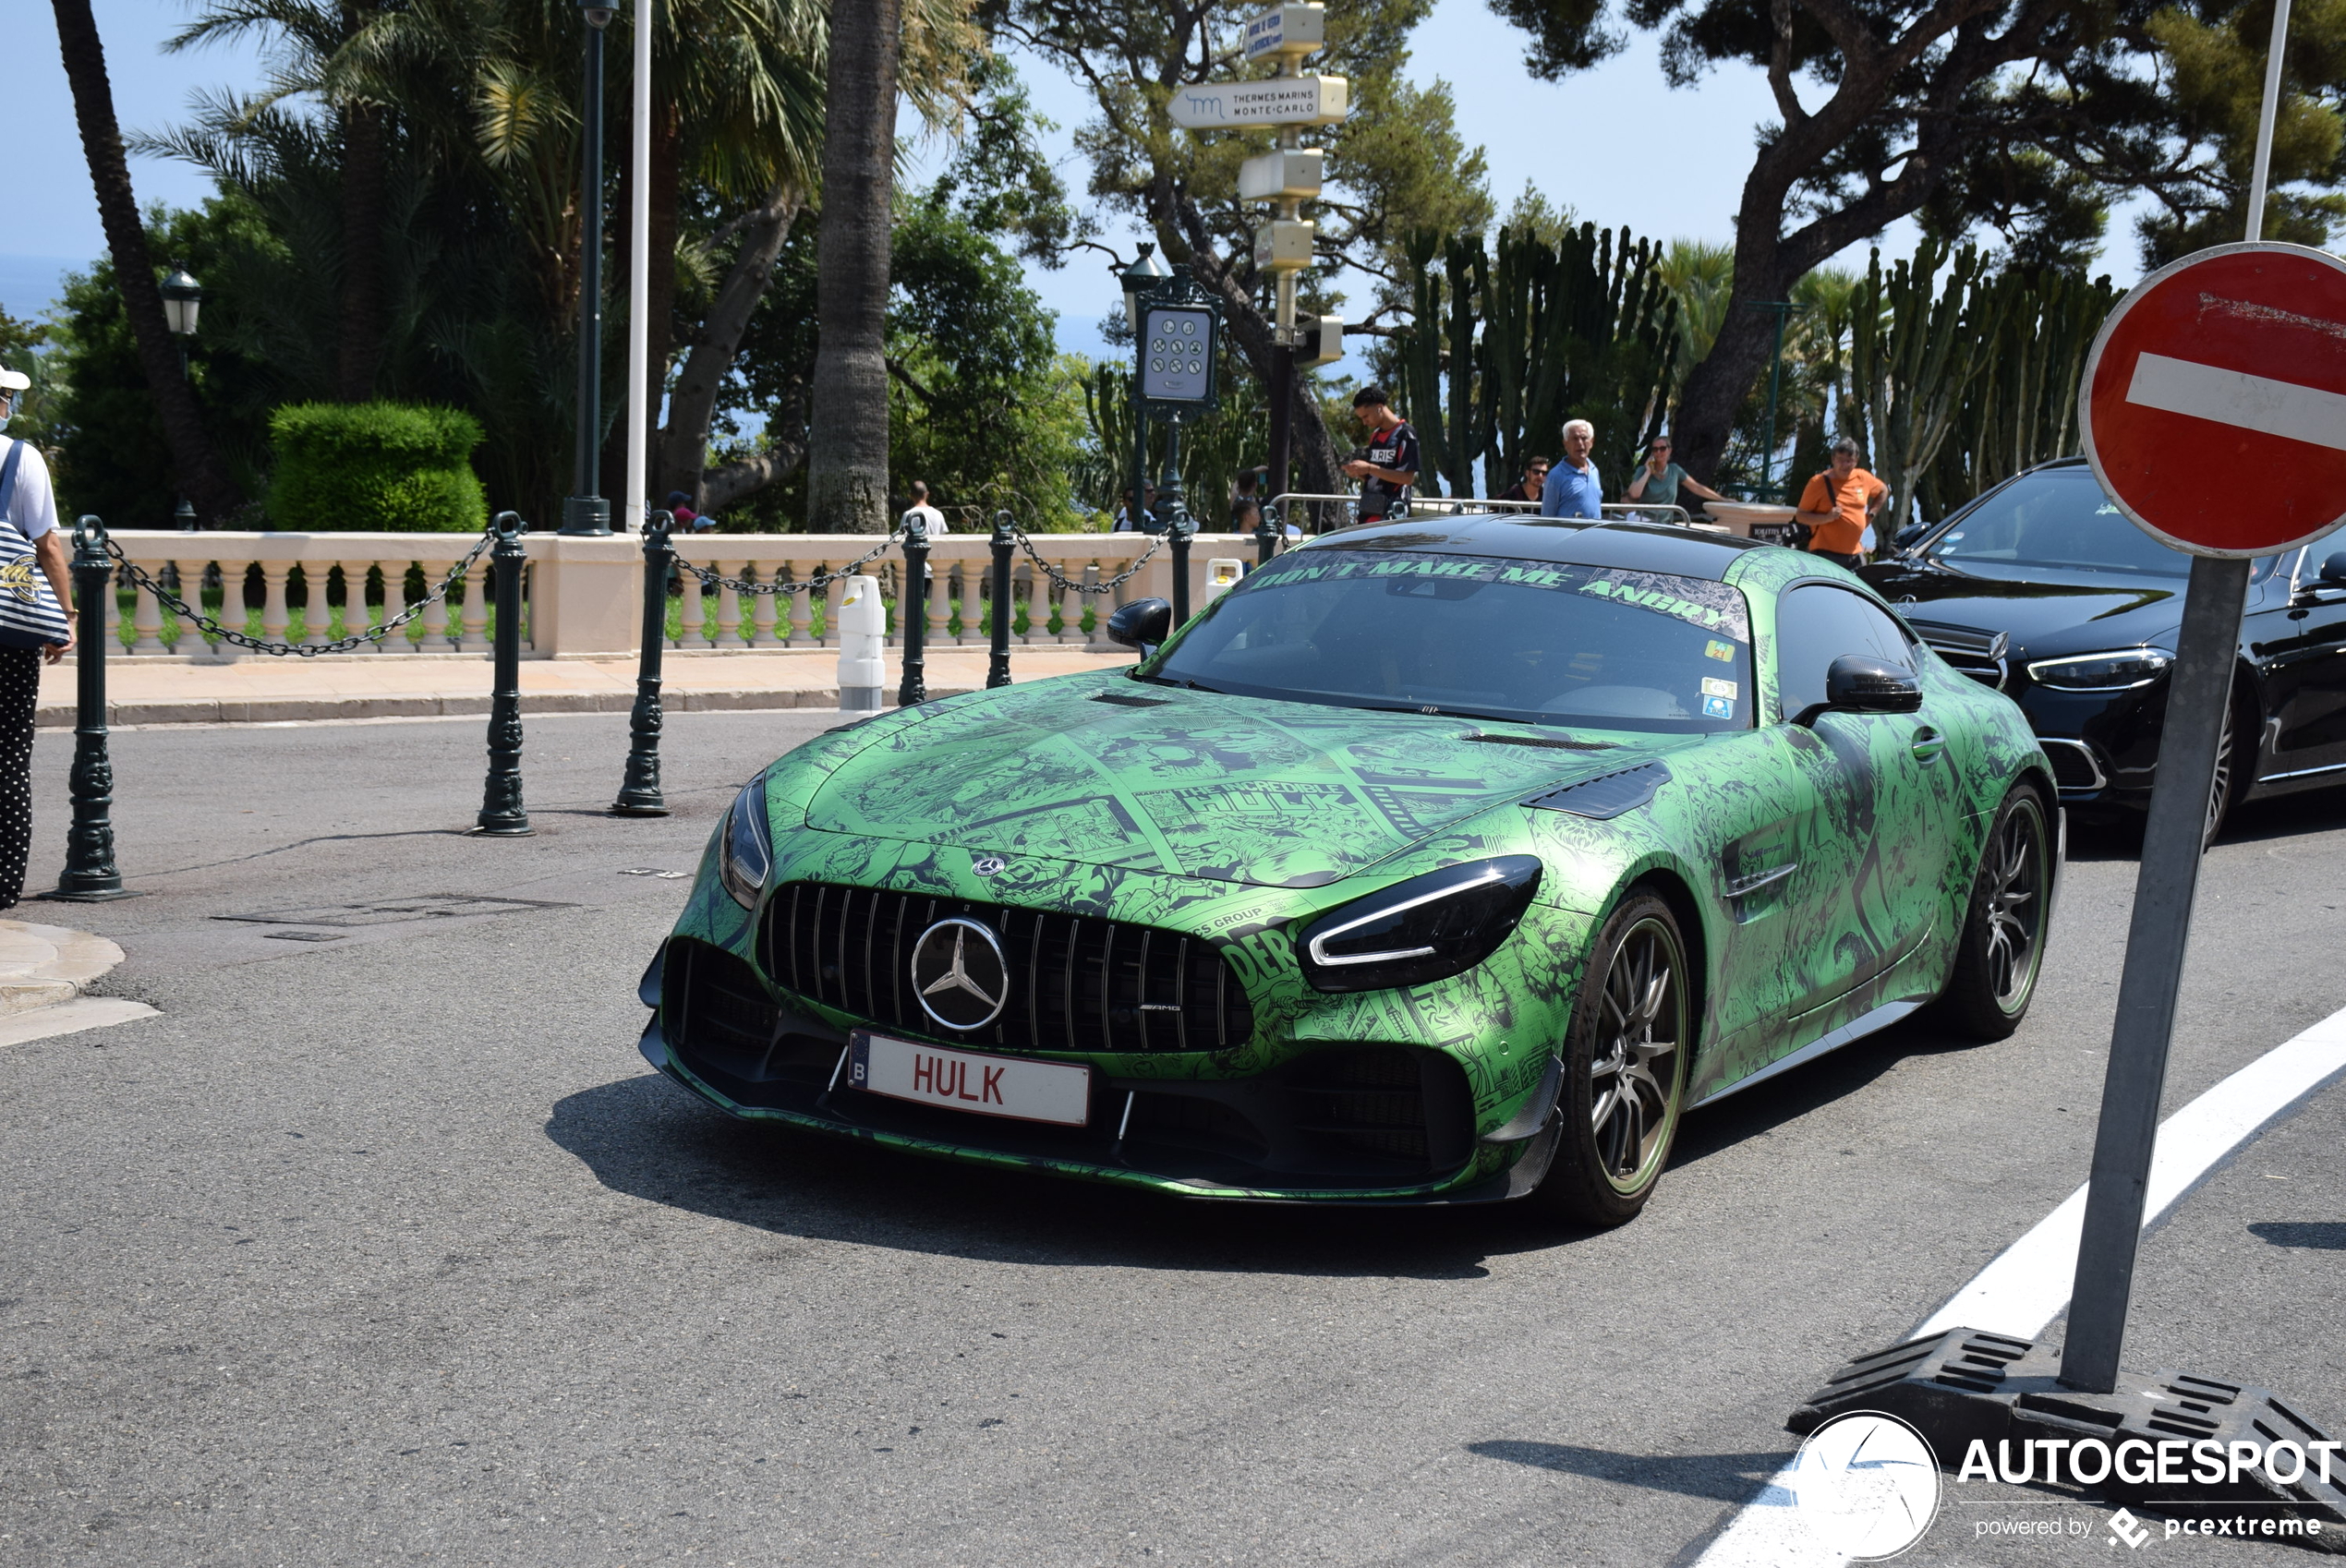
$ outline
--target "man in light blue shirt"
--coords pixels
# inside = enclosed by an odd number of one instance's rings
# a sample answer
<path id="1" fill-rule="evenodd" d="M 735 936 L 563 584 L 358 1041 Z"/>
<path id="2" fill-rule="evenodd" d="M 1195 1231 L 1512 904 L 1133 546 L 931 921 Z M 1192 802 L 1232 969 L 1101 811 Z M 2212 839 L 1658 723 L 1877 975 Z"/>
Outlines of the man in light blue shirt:
<path id="1" fill-rule="evenodd" d="M 1552 466 L 1542 490 L 1540 513 L 1542 517 L 1602 519 L 1602 487 L 1590 455 L 1593 445 L 1594 428 L 1587 420 L 1574 419 L 1566 423 L 1563 432 L 1563 457 Z"/>

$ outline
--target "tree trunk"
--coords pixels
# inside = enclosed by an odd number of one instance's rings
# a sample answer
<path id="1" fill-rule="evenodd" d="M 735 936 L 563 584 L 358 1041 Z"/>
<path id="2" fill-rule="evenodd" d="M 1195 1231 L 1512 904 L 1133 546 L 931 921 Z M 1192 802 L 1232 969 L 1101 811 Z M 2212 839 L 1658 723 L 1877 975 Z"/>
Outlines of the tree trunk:
<path id="1" fill-rule="evenodd" d="M 1248 365 L 1267 387 L 1275 385 L 1276 322 L 1258 308 L 1230 266 L 1204 242 L 1208 232 L 1202 213 L 1184 202 L 1179 213 L 1190 242 L 1185 247 L 1192 277 L 1224 301 L 1226 326 Z M 1347 481 L 1340 469 L 1341 456 L 1306 376 L 1299 372 L 1292 377 L 1290 457 L 1293 488 L 1300 493 L 1340 494 Z M 1168 254 L 1179 254 L 1168 244 Z"/>
<path id="2" fill-rule="evenodd" d="M 658 470 L 667 487 L 699 495 L 715 403 L 736 356 L 741 339 L 770 281 L 775 263 L 804 201 L 800 192 L 786 185 L 776 187 L 744 230 L 737 257 L 679 374 L 670 403 L 670 420 L 661 437 Z M 883 387 L 881 498 L 885 516 L 886 414 Z M 816 531 L 886 531 L 881 529 L 820 529 Z"/>
<path id="3" fill-rule="evenodd" d="M 361 403 L 372 397 L 382 348 L 381 275 L 386 126 L 383 111 L 371 105 L 352 103 L 342 108 L 342 215 L 341 321 L 337 382 L 338 398 L 346 403 Z"/>
<path id="4" fill-rule="evenodd" d="M 884 358 L 885 320 L 889 293 L 894 139 L 901 0 L 855 0 L 832 6 L 817 268 L 818 344 L 813 377 L 813 412 L 808 466 L 808 520 L 812 532 L 882 533 L 889 527 L 889 438 L 888 374 Z"/>
<path id="5" fill-rule="evenodd" d="M 104 54 L 89 0 L 53 0 L 63 57 L 109 250 L 144 374 L 156 402 L 178 482 L 203 519 L 217 521 L 236 512 L 245 501 L 206 434 L 191 389 L 180 370 L 132 188 L 112 97 Z"/>

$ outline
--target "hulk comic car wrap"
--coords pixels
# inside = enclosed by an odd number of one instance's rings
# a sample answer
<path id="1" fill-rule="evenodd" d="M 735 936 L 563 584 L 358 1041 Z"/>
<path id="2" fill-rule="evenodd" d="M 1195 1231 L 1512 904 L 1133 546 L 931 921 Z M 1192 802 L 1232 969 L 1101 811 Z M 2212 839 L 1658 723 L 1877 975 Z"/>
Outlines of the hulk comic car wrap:
<path id="1" fill-rule="evenodd" d="M 1210 1197 L 1388 1203 L 1491 1200 L 1531 1192 L 1570 1142 L 1573 1080 L 1606 1067 L 1569 1049 L 1593 964 L 1622 965 L 1607 924 L 1633 899 L 1682 958 L 1687 1038 L 1645 1117 L 1667 1116 L 1905 1016 L 1952 985 L 1989 881 L 1990 840 L 2018 795 L 2051 796 L 2047 763 L 2013 706 L 1905 639 L 1907 712 L 1788 712 L 1777 621 L 1789 594 L 1824 588 L 1895 630 L 1893 614 L 1846 573 L 1786 549 L 1658 528 L 1463 517 L 1328 535 L 1254 573 L 1136 666 L 970 694 L 842 726 L 779 759 L 744 788 L 706 850 L 685 910 L 643 980 L 647 1060 L 726 1112 L 949 1157 Z M 1084 1104 L 1054 1121 L 1014 1119 L 858 1088 L 871 1040 L 965 1052 L 990 1085 L 999 1060 L 1088 1067 Z M 2014 831 L 1996 842 L 2038 846 L 2032 894 L 2007 893 L 2027 951 L 2006 959 L 2005 1013 L 2026 1005 L 2048 918 L 2058 853 Z M 998 1010 L 970 1028 L 925 1002 L 983 947 Z M 1305 669 L 1348 690 L 1255 692 L 1228 673 Z M 1419 948 L 1347 958 L 1351 930 L 1431 931 Z M 1848 605 L 1810 593 L 1792 602 L 1804 628 Z M 1553 693 L 1569 715 L 1512 707 L 1500 699 Z M 1288 632 L 1330 605 L 1349 618 Z"/>

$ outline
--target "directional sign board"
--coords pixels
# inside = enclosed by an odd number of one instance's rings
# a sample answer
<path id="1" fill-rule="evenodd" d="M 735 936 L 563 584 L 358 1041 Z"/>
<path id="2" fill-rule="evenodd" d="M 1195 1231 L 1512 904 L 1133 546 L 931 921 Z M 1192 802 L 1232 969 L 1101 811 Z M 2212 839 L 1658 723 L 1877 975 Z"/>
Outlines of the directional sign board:
<path id="1" fill-rule="evenodd" d="M 1168 108 L 1174 123 L 1191 130 L 1294 125 L 1326 125 L 1343 122 L 1348 111 L 1348 82 L 1346 78 L 1310 75 L 1243 82 L 1202 84 L 1176 89 Z"/>
<path id="2" fill-rule="evenodd" d="M 2316 539 L 2346 522 L 2346 263 L 2307 247 L 2266 242 L 2213 247 L 2159 269 L 2120 302 L 2103 326 L 2087 361 L 2079 396 L 2086 452 L 2105 490 L 2137 525 L 2174 548 L 2203 555 L 2239 558 L 2275 553 Z"/>
<path id="3" fill-rule="evenodd" d="M 1306 54 L 1321 47 L 1324 41 L 1324 4 L 1291 3 L 1276 6 L 1246 22 L 1244 32 L 1244 54 L 1250 61 L 1269 54 Z"/>

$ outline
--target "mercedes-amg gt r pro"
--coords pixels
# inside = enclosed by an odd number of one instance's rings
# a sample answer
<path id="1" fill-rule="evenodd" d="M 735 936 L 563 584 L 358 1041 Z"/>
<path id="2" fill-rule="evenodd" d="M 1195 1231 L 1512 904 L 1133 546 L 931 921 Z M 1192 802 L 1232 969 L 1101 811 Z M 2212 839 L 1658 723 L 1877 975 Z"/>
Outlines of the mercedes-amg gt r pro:
<path id="1" fill-rule="evenodd" d="M 1683 1113 L 1935 1003 L 1949 1028 L 1991 1039 L 2015 1029 L 2036 987 L 2061 858 L 2051 769 L 2014 705 L 1945 664 L 1853 574 L 1790 550 L 1676 529 L 1477 515 L 1346 530 L 1282 554 L 1172 634 L 1162 600 L 1123 606 L 1116 631 L 1149 651 L 1138 665 L 943 699 L 844 726 L 781 757 L 741 791 L 710 843 L 686 909 L 643 979 L 647 1059 L 725 1112 L 949 1158 L 1221 1199 L 1411 1203 L 1516 1200 L 1585 1223 L 1626 1221 L 1653 1191 Z"/>

